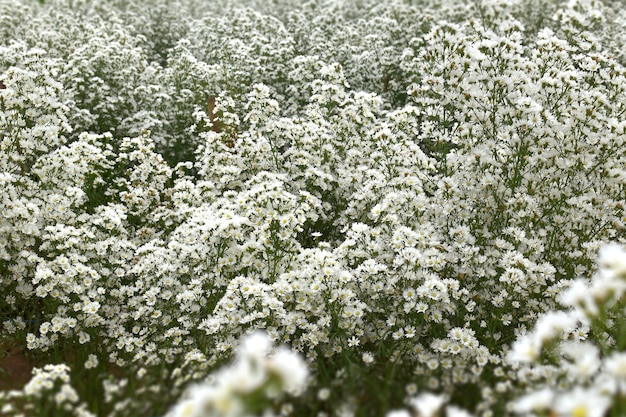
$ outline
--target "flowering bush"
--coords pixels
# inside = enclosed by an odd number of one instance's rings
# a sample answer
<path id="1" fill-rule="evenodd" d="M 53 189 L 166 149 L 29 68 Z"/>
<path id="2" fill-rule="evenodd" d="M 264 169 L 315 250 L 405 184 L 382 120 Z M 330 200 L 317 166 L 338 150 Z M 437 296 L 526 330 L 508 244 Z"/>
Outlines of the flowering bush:
<path id="1" fill-rule="evenodd" d="M 0 392 L 1 413 L 24 415 L 161 415 L 470 416 L 530 415 L 619 416 L 625 412 L 624 270 L 626 237 L 626 79 L 623 12 L 614 3 L 590 0 L 476 1 L 373 1 L 312 2 L 240 0 L 163 2 L 0 0 L 0 311 L 3 331 L 0 342 L 21 345 L 35 362 L 31 382 Z"/>

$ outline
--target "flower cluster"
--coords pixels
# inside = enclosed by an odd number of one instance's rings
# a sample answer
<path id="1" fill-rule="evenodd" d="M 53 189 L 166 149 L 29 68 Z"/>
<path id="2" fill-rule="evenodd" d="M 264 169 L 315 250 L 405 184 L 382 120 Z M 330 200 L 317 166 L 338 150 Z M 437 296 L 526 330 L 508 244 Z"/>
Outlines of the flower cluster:
<path id="1" fill-rule="evenodd" d="M 31 380 L 19 391 L 0 392 L 0 399 L 2 403 L 1 413 L 8 415 L 22 416 L 31 415 L 52 415 L 59 413 L 67 412 L 79 417 L 92 417 L 96 415 L 89 412 L 85 403 L 79 403 L 79 396 L 70 383 L 70 368 L 66 365 L 45 365 L 43 369 L 34 368 Z"/>
<path id="2" fill-rule="evenodd" d="M 271 341 L 267 335 L 262 333 L 255 333 L 244 338 L 241 342 L 232 365 L 210 376 L 208 382 L 194 386 L 189 390 L 188 397 L 177 404 L 168 415 L 174 417 L 198 417 L 212 415 L 239 417 L 245 415 L 257 415 L 261 413 L 265 416 L 274 415 L 271 408 L 264 408 L 271 405 L 270 401 L 279 401 L 284 393 L 300 394 L 306 386 L 308 375 L 308 369 L 302 358 L 287 348 L 281 347 L 271 354 Z M 287 409 L 290 405 L 284 404 L 282 409 Z"/>
<path id="3" fill-rule="evenodd" d="M 551 411 L 559 415 L 577 415 L 604 416 L 609 409 L 620 415 L 626 405 L 624 398 L 626 387 L 626 342 L 623 325 L 625 321 L 624 296 L 626 289 L 626 250 L 618 244 L 610 244 L 602 248 L 599 255 L 599 269 L 590 281 L 582 279 L 574 280 L 569 287 L 561 293 L 560 300 L 566 310 L 545 313 L 537 322 L 533 330 L 517 339 L 508 355 L 508 360 L 517 365 L 518 378 L 519 382 L 531 380 L 534 390 L 517 399 L 510 406 L 516 413 L 524 415 Z"/>
<path id="4" fill-rule="evenodd" d="M 449 0 L 241 1 L 48 1 L 0 0 L 0 309 L 2 337 L 30 351 L 39 368 L 29 386 L 1 395 L 23 413 L 55 406 L 59 415 L 81 412 L 113 416 L 298 414 L 324 416 L 415 415 L 482 416 L 553 413 L 563 415 L 620 413 L 624 384 L 624 245 L 626 241 L 626 71 L 623 53 L 624 13 L 608 0 L 473 1 Z M 282 391 L 301 394 L 283 402 Z M 273 341 L 290 348 L 280 348 L 270 354 Z"/>

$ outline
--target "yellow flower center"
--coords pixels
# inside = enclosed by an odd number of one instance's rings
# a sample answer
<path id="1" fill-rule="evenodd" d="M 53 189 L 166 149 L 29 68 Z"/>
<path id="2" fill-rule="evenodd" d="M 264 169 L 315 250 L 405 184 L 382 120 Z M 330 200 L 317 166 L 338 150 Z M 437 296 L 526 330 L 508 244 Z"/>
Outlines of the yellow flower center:
<path id="1" fill-rule="evenodd" d="M 194 414 L 195 412 L 195 406 L 190 401 L 183 406 L 179 415 L 183 417 L 188 417 Z"/>
<path id="2" fill-rule="evenodd" d="M 574 417 L 587 417 L 588 415 L 588 411 L 587 407 L 579 405 L 579 406 L 574 407 L 572 410 L 571 416 Z"/>

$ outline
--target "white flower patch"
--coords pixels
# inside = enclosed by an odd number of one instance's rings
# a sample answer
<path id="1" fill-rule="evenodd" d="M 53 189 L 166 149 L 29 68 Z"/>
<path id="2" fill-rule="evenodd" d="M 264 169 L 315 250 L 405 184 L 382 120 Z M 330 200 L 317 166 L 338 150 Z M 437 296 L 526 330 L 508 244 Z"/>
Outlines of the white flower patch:
<path id="1" fill-rule="evenodd" d="M 620 414 L 624 395 L 625 202 L 626 74 L 624 52 L 625 15 L 618 1 L 381 1 L 301 2 L 289 0 L 101 2 L 0 0 L 0 280 L 1 366 L 33 358 L 40 369 L 25 386 L 8 368 L 10 389 L 0 391 L 1 413 L 12 415 L 174 415 L 459 416 Z"/>

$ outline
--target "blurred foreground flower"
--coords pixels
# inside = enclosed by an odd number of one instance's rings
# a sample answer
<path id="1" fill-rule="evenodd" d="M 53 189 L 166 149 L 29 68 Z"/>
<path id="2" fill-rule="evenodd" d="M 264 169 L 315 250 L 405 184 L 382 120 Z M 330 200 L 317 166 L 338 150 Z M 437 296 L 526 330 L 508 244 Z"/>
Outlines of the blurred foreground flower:
<path id="1" fill-rule="evenodd" d="M 408 402 L 411 407 L 412 412 L 405 409 L 390 411 L 386 414 L 386 417 L 436 417 L 441 416 L 445 407 L 445 417 L 473 417 L 472 414 L 463 409 L 448 403 L 449 397 L 444 394 L 436 394 L 429 392 L 424 392 L 415 397 L 408 399 Z"/>
<path id="2" fill-rule="evenodd" d="M 622 352 L 626 346 L 622 325 L 625 321 L 624 294 L 626 290 L 626 249 L 618 243 L 608 243 L 599 250 L 597 271 L 590 280 L 578 279 L 561 295 L 561 303 L 568 309 L 564 311 L 552 311 L 539 318 L 533 331 L 523 335 L 513 344 L 508 359 L 522 369 L 525 364 L 531 366 L 532 372 L 539 373 L 545 366 L 554 368 L 563 378 L 559 389 L 546 386 L 538 390 L 532 390 L 512 403 L 510 408 L 518 414 L 541 413 L 545 412 L 558 416 L 572 416 L 603 417 L 610 411 L 610 415 L 623 415 L 626 405 L 624 394 L 626 385 L 626 355 Z M 589 340 L 571 339 L 576 326 L 586 327 Z"/>
<path id="3" fill-rule="evenodd" d="M 244 338 L 236 354 L 234 363 L 211 376 L 206 383 L 195 385 L 188 390 L 188 395 L 171 410 L 167 417 L 236 417 L 260 415 L 268 416 L 273 414 L 270 406 L 286 393 L 298 395 L 305 390 L 309 373 L 306 364 L 300 355 L 283 346 L 273 349 L 271 340 L 265 333 L 257 332 Z"/>

